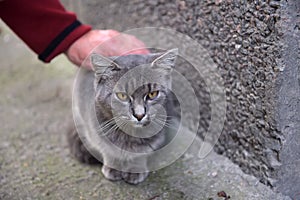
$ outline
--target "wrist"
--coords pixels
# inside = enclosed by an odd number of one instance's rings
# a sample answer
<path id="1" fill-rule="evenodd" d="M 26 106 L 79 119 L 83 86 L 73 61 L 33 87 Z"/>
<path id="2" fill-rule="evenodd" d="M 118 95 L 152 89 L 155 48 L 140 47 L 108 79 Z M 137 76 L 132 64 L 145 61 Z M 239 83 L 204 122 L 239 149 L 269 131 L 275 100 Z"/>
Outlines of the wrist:
<path id="1" fill-rule="evenodd" d="M 68 48 L 64 53 L 71 62 L 78 66 L 81 66 L 82 64 L 82 63 L 88 55 L 89 53 L 88 43 L 87 41 L 89 33 L 90 35 L 91 30 L 89 30 L 89 31 L 77 38 Z"/>

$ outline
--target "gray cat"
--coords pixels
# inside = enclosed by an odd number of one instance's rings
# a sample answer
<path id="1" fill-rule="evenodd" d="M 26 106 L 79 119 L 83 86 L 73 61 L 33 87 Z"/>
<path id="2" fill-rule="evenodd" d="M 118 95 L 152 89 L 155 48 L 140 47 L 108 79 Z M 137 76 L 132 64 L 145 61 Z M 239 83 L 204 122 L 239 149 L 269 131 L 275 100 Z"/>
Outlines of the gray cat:
<path id="1" fill-rule="evenodd" d="M 102 172 L 105 177 L 110 180 L 120 180 L 122 179 L 128 183 L 137 184 L 145 180 L 149 173 L 147 159 L 134 156 L 123 156 L 115 152 L 113 146 L 121 149 L 121 152 L 144 153 L 150 153 L 164 146 L 166 140 L 165 129 L 168 125 L 168 118 L 172 116 L 170 106 L 171 105 L 170 98 L 171 73 L 174 66 L 177 55 L 177 49 L 173 49 L 163 53 L 154 53 L 146 55 L 130 55 L 108 58 L 95 54 L 90 57 L 95 71 L 85 71 L 80 82 L 81 86 L 78 89 L 81 101 L 94 101 L 94 109 L 98 123 L 90 123 L 91 129 L 99 132 L 98 145 L 98 151 L 94 154 L 99 154 L 103 163 Z M 94 141 L 84 138 L 85 147 L 74 128 L 68 136 L 72 154 L 81 161 L 87 163 L 96 163 L 99 161 L 92 156 L 85 146 Z M 122 162 L 122 165 L 116 169 L 112 166 L 114 161 Z M 94 111 L 91 109 L 87 108 L 87 123 L 92 120 L 88 113 Z M 137 75 L 131 75 L 128 73 L 134 69 L 139 69 Z M 149 75 L 148 69 L 158 75 L 156 78 Z M 161 114 L 161 110 L 167 111 Z M 147 81 L 146 82 L 142 80 L 144 77 Z"/>

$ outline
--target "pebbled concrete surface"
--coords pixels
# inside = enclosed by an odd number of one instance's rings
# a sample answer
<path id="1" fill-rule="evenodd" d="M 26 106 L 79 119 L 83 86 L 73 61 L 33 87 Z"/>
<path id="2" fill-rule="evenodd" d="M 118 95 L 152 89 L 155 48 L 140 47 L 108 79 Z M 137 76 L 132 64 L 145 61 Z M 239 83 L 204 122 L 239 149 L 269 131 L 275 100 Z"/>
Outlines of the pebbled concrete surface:
<path id="1" fill-rule="evenodd" d="M 243 173 L 240 168 L 224 157 L 213 153 L 202 161 L 188 154 L 174 164 L 151 175 L 147 181 L 137 186 L 133 186 L 120 182 L 113 183 L 104 179 L 100 172 L 100 167 L 83 165 L 77 162 L 70 156 L 65 139 L 68 124 L 71 120 L 71 87 L 75 72 L 74 67 L 63 57 L 59 57 L 49 65 L 45 65 L 39 62 L 34 54 L 6 28 L 4 24 L 0 22 L 0 54 L 1 62 L 0 85 L 0 119 L 1 123 L 0 134 L 0 199 L 8 200 L 15 199 L 118 199 L 122 200 L 135 199 L 139 200 L 180 199 L 210 199 L 219 200 L 224 199 L 217 196 L 218 191 L 224 191 L 234 199 L 268 200 L 273 199 L 278 200 L 291 199 L 273 191 L 254 177 Z"/>

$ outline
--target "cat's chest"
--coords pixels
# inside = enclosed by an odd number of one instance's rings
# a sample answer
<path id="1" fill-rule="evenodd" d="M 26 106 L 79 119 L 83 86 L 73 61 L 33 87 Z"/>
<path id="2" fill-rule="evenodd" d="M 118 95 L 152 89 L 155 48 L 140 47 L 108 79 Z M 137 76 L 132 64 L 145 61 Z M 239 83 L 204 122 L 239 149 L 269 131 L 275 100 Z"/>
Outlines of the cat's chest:
<path id="1" fill-rule="evenodd" d="M 122 132 L 116 132 L 118 133 L 111 134 L 107 137 L 113 145 L 115 145 L 123 150 L 132 152 L 141 153 L 149 153 L 154 151 L 160 148 L 163 144 L 165 140 L 165 138 L 163 132 L 158 133 L 158 134 L 153 137 L 149 138 L 142 138 L 134 137 Z"/>

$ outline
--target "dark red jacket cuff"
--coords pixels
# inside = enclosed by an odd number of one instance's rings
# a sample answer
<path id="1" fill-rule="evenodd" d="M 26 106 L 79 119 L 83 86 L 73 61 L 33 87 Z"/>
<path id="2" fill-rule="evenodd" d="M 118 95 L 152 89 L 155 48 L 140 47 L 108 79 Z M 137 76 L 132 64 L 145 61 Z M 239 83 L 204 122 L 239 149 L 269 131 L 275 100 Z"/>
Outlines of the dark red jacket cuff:
<path id="1" fill-rule="evenodd" d="M 60 54 L 64 52 L 79 38 L 86 33 L 91 30 L 91 26 L 86 25 L 82 25 L 80 22 L 76 20 L 70 25 L 66 28 L 58 35 L 57 35 L 55 39 L 51 41 L 51 42 L 44 51 L 39 54 L 39 59 L 45 62 L 49 62 L 55 57 Z"/>
<path id="2" fill-rule="evenodd" d="M 40 59 L 46 62 L 48 62 L 57 55 L 67 50 L 70 45 L 77 39 L 89 31 L 91 27 L 87 25 L 82 25 L 77 19 L 77 17 L 74 13 L 66 11 L 65 9 L 59 0 L 0 0 L 0 17 L 32 50 L 38 54 Z"/>

